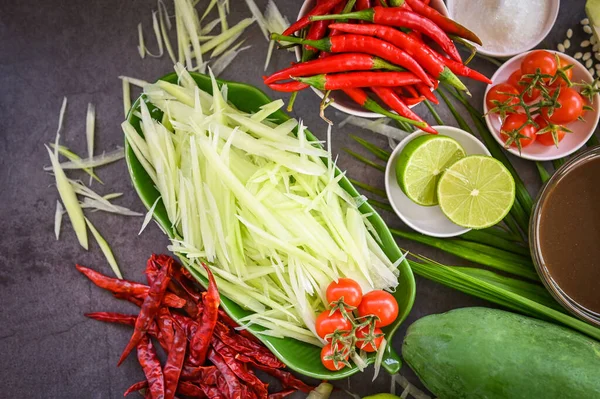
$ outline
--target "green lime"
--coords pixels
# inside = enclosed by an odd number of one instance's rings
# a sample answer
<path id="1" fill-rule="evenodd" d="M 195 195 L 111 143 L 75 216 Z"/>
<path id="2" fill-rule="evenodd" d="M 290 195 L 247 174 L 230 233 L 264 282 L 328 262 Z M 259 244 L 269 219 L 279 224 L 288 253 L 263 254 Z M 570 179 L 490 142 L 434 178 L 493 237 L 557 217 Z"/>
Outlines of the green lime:
<path id="1" fill-rule="evenodd" d="M 408 198 L 419 205 L 428 206 L 438 205 L 436 190 L 437 182 L 443 171 L 448 167 L 466 155 L 461 145 L 455 140 L 449 137 L 441 135 L 422 135 L 412 140 L 403 148 L 396 165 L 396 175 L 399 185 Z"/>
<path id="2" fill-rule="evenodd" d="M 437 188 L 437 194 L 442 212 L 454 223 L 461 226 L 476 229 L 486 228 L 496 224 L 504 218 L 512 207 L 515 197 L 515 185 L 514 180 L 507 168 L 499 161 L 492 157 L 480 155 L 474 155 L 463 158 L 449 167 L 440 178 Z"/>

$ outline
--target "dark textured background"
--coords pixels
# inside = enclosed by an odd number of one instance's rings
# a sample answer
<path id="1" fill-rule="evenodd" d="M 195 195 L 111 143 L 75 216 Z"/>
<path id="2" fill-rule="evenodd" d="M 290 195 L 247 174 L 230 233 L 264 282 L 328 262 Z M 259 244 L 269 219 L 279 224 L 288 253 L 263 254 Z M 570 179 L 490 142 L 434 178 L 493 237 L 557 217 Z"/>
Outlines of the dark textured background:
<path id="1" fill-rule="evenodd" d="M 120 74 L 153 80 L 172 70 L 168 58 L 141 60 L 137 53 L 137 23 L 144 22 L 148 45 L 152 47 L 151 16 L 155 1 L 129 0 L 82 1 L 44 0 L 0 1 L 0 357 L 0 398 L 120 398 L 125 389 L 143 375 L 133 355 L 118 369 L 116 362 L 130 335 L 129 328 L 104 324 L 84 318 L 82 313 L 101 310 L 132 312 L 133 306 L 116 300 L 109 294 L 95 287 L 74 269 L 74 263 L 78 262 L 109 274 L 110 270 L 92 237 L 88 253 L 80 248 L 66 217 L 59 242 L 54 240 L 53 221 L 57 194 L 52 177 L 41 170 L 49 161 L 43 145 L 54 139 L 62 97 L 67 96 L 69 101 L 61 142 L 80 154 L 85 154 L 85 114 L 88 101 L 97 105 L 96 151 L 110 150 L 124 143 L 119 125 L 123 119 Z M 145 260 L 151 253 L 164 251 L 168 240 L 153 223 L 140 237 L 136 235 L 143 220 L 102 213 L 88 213 L 90 218 L 111 245 L 126 278 L 141 280 Z M 406 327 L 422 316 L 464 306 L 485 305 L 484 302 L 417 277 L 417 298 L 411 314 L 395 337 L 393 345 L 399 351 Z M 221 76 L 227 79 L 244 81 L 264 89 L 261 78 L 267 45 L 258 27 L 254 24 L 245 35 L 252 49 L 242 53 Z M 360 150 L 348 137 L 348 133 L 357 133 L 385 147 L 388 141 L 351 127 L 333 130 L 333 149 L 340 154 L 339 165 L 352 177 L 383 188 L 383 174 L 354 160 L 340 151 L 344 147 Z M 125 163 L 120 162 L 97 170 L 106 185 L 92 185 L 99 193 L 120 192 L 126 193 L 117 203 L 141 212 L 145 211 L 130 184 Z M 583 1 L 563 1 L 558 20 L 545 45 L 551 48 L 564 39 L 567 27 L 575 30 L 574 44 L 583 40 L 579 20 L 584 17 Z M 389 391 L 390 377 L 384 372 L 372 383 L 372 368 L 362 374 L 335 384 L 361 395 Z M 318 117 L 318 101 L 313 93 L 306 91 L 298 98 L 293 116 L 301 117 L 317 136 L 324 139 L 325 125 Z M 512 158 L 535 195 L 540 185 L 534 165 Z M 435 250 L 400 241 L 401 246 L 451 264 L 460 262 Z M 276 0 L 280 9 L 291 21 L 297 14 L 302 1 Z M 243 1 L 232 1 L 230 24 L 250 15 Z M 287 66 L 292 59 L 291 52 L 275 52 L 269 72 Z M 471 103 L 481 108 L 484 84 L 468 82 L 473 96 Z M 490 77 L 496 67 L 486 61 L 477 58 L 472 65 Z M 448 125 L 455 123 L 444 105 L 436 108 Z M 402 227 L 395 215 L 385 213 L 384 217 L 391 227 Z M 402 371 L 416 384 L 416 378 L 405 365 Z M 336 123 L 343 119 L 331 109 L 328 113 Z M 429 115 L 424 105 L 415 109 L 422 115 Z M 262 10 L 267 1 L 256 0 Z M 280 96 L 267 90 L 275 98 Z"/>

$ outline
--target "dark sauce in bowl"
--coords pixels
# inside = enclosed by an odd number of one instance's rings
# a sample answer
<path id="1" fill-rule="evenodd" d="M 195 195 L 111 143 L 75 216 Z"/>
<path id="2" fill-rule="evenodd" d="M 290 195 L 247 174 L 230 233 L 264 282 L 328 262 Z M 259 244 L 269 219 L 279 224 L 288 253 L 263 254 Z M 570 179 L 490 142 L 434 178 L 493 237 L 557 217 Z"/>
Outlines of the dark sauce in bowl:
<path id="1" fill-rule="evenodd" d="M 570 312 L 589 322 L 600 325 L 600 147 L 596 147 L 579 155 L 560 168 L 544 187 L 533 213 L 530 231 L 530 240 L 533 259 L 540 277 L 552 295 Z"/>
<path id="2" fill-rule="evenodd" d="M 543 187 L 535 204 L 529 225 L 529 245 L 535 269 L 549 292 L 566 310 L 583 320 L 600 327 L 600 146 L 595 146 L 584 151 L 573 157 L 557 170 Z"/>

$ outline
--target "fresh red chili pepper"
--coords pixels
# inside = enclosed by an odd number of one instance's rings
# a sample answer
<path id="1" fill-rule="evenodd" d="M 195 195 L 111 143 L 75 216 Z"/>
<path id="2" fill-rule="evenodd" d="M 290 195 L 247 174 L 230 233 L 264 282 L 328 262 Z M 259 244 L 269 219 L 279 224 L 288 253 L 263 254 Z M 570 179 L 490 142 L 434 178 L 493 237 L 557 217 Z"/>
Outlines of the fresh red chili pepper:
<path id="1" fill-rule="evenodd" d="M 444 62 L 447 67 L 457 75 L 463 76 L 489 84 L 493 82 L 484 75 L 476 71 L 461 63 L 445 57 L 441 55 L 437 54 L 437 57 Z"/>
<path id="2" fill-rule="evenodd" d="M 316 40 L 320 39 L 324 37 L 327 31 L 330 21 L 320 21 L 311 24 L 306 35 L 306 39 L 312 40 Z M 317 49 L 311 46 L 304 46 L 302 52 L 302 62 L 307 61 L 313 59 L 318 51 Z M 326 0 L 317 0 L 317 5 L 321 4 Z M 340 7 L 339 3 L 336 7 Z"/>
<path id="3" fill-rule="evenodd" d="M 147 335 L 143 334 L 136 344 L 137 346 L 137 352 L 138 360 L 143 370 L 148 382 L 149 390 L 153 399 L 164 399 L 165 395 L 164 384 L 164 377 L 158 357 L 151 341 Z"/>
<path id="4" fill-rule="evenodd" d="M 280 381 L 284 388 L 292 388 L 306 393 L 310 392 L 313 388 L 297 378 L 289 372 L 280 369 L 272 368 L 259 364 L 253 363 L 253 367 L 254 367 L 276 378 Z"/>
<path id="5" fill-rule="evenodd" d="M 426 86 L 421 84 L 418 84 L 414 86 L 418 92 L 428 100 L 434 103 L 435 104 L 439 104 L 439 101 L 435 95 L 430 89 L 430 88 Z"/>
<path id="6" fill-rule="evenodd" d="M 171 272 L 172 262 L 167 264 L 159 272 L 153 284 L 148 291 L 148 294 L 144 300 L 135 324 L 134 331 L 130 340 L 123 352 L 118 363 L 119 366 L 131 351 L 140 341 L 149 327 L 158 311 L 171 277 Z"/>
<path id="7" fill-rule="evenodd" d="M 204 364 L 210 341 L 212 335 L 218 318 L 218 309 L 220 301 L 219 293 L 212 273 L 206 264 L 201 263 L 207 272 L 209 283 L 207 290 L 203 295 L 204 309 L 203 309 L 201 322 L 196 333 L 193 337 L 190 343 L 190 353 L 189 360 L 192 365 L 197 366 Z"/>
<path id="8" fill-rule="evenodd" d="M 295 389 L 288 389 L 276 393 L 270 394 L 268 397 L 268 399 L 280 399 L 284 398 L 288 396 L 296 391 Z"/>
<path id="9" fill-rule="evenodd" d="M 337 14 L 351 12 L 354 7 L 356 0 L 348 0 L 345 4 L 343 3 L 337 6 L 332 12 L 332 13 Z M 330 29 L 329 37 L 330 36 L 335 36 L 340 34 L 343 33 L 335 29 Z M 347 22 L 345 19 L 343 22 Z M 328 21 L 331 23 L 334 21 Z"/>
<path id="10" fill-rule="evenodd" d="M 301 83 L 302 82 L 293 81 L 295 82 L 275 83 L 271 83 L 267 85 L 267 86 L 273 90 L 281 92 L 295 92 L 303 90 L 309 87 L 309 85 Z"/>
<path id="11" fill-rule="evenodd" d="M 415 38 L 389 26 L 373 24 L 363 24 L 333 23 L 331 27 L 347 33 L 364 35 L 377 37 L 403 49 L 421 65 L 425 71 L 433 75 L 435 79 L 445 82 L 461 90 L 466 90 L 465 86 L 458 78 L 444 63 L 437 59 L 428 47 L 423 45 Z"/>
<path id="12" fill-rule="evenodd" d="M 228 366 L 225 362 L 222 356 L 212 349 L 208 351 L 208 358 L 216 367 L 223 376 L 225 380 L 227 388 L 228 393 L 230 398 L 242 398 L 241 393 L 242 389 L 241 387 L 242 385 L 236 376 L 233 372 Z"/>
<path id="13" fill-rule="evenodd" d="M 175 395 L 182 370 L 186 352 L 187 338 L 185 331 L 174 323 L 174 335 L 172 343 L 168 352 L 168 356 L 163 370 L 165 387 L 165 399 L 173 399 Z"/>
<path id="14" fill-rule="evenodd" d="M 299 63 L 295 65 L 277 72 L 263 80 L 267 84 L 296 77 L 308 76 L 317 74 L 338 72 L 383 69 L 394 71 L 404 71 L 404 69 L 390 63 L 378 57 L 366 54 L 358 53 L 349 53 L 345 54 L 340 54 L 332 55 L 324 59 L 320 59 Z"/>
<path id="15" fill-rule="evenodd" d="M 360 11 L 371 8 L 371 1 L 369 0 L 357 0 L 356 5 L 355 7 L 356 11 Z"/>
<path id="16" fill-rule="evenodd" d="M 411 7 L 413 11 L 431 20 L 445 32 L 451 34 L 461 37 L 477 44 L 482 45 L 481 39 L 476 34 L 457 22 L 446 17 L 433 8 L 422 2 L 422 0 L 405 0 L 407 5 Z"/>
<path id="17" fill-rule="evenodd" d="M 144 380 L 133 384 L 125 391 L 123 396 L 127 396 L 131 393 L 135 392 L 148 388 L 148 381 Z"/>
<path id="18" fill-rule="evenodd" d="M 312 16 L 324 15 L 330 11 L 343 0 L 324 0 L 316 5 L 316 6 L 303 17 L 294 23 L 283 32 L 284 35 L 290 35 L 310 24 L 311 22 L 309 18 Z"/>
<path id="19" fill-rule="evenodd" d="M 408 106 L 412 106 L 416 105 L 420 103 L 426 99 L 424 96 L 414 97 L 404 97 L 399 95 L 399 96 L 404 103 Z"/>
<path id="20" fill-rule="evenodd" d="M 347 95 L 354 101 L 369 111 L 377 113 L 399 121 L 408 123 L 422 129 L 427 127 L 428 125 L 424 122 L 403 117 L 403 116 L 395 114 L 385 109 L 375 101 L 369 98 L 365 91 L 361 89 L 357 88 L 353 88 L 349 89 L 344 89 L 343 92 Z"/>
<path id="21" fill-rule="evenodd" d="M 294 78 L 302 83 L 306 83 L 320 90 L 339 90 L 349 88 L 355 88 L 377 86 L 383 86 L 394 87 L 410 85 L 422 82 L 420 79 L 410 72 L 348 72 L 350 73 L 330 74 L 323 74 L 306 77 Z"/>
<path id="22" fill-rule="evenodd" d="M 413 97 L 417 97 L 419 96 L 414 86 L 405 86 L 400 89 L 403 89 L 409 96 Z"/>
<path id="23" fill-rule="evenodd" d="M 462 61 L 457 49 L 452 41 L 444 31 L 429 19 L 422 16 L 416 13 L 408 11 L 398 7 L 389 8 L 378 6 L 368 9 L 344 14 L 316 15 L 309 17 L 310 21 L 350 19 L 366 20 L 378 24 L 407 28 L 425 34 L 435 42 L 448 54 L 457 61 Z"/>
<path id="24" fill-rule="evenodd" d="M 378 87 L 376 86 L 371 88 L 376 95 L 388 106 L 399 114 L 407 118 L 422 121 L 422 119 L 415 113 L 411 110 L 406 105 L 393 90 L 388 87 Z M 437 134 L 437 131 L 427 125 L 423 130 L 429 133 L 433 134 Z"/>
<path id="25" fill-rule="evenodd" d="M 414 73 L 418 77 L 425 83 L 432 86 L 430 79 L 418 62 L 403 50 L 386 41 L 372 37 L 352 34 L 329 37 L 318 40 L 307 40 L 298 38 L 272 34 L 271 38 L 277 40 L 282 40 L 302 44 L 309 44 L 321 50 L 333 53 L 346 53 L 351 52 L 364 53 L 374 55 L 405 68 L 409 71 Z"/>
<path id="26" fill-rule="evenodd" d="M 143 299 L 148 295 L 149 287 L 145 285 L 131 281 L 114 278 L 109 277 L 81 265 L 77 264 L 75 268 L 87 277 L 96 285 L 101 288 L 105 289 L 116 294 L 129 294 L 139 299 Z M 171 293 L 167 293 L 164 298 L 165 306 L 181 308 L 185 305 L 185 300 Z"/>

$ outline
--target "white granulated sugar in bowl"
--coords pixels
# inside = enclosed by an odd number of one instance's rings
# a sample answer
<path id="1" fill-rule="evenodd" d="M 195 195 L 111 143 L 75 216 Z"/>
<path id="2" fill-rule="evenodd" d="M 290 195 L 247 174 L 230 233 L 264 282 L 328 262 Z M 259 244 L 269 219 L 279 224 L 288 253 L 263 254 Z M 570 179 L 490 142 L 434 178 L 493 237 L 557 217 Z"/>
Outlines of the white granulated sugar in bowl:
<path id="1" fill-rule="evenodd" d="M 448 3 L 450 8 L 449 12 L 453 19 L 470 29 L 479 36 L 482 41 L 484 49 L 491 52 L 506 53 L 527 49 L 532 42 L 536 40 L 543 31 L 550 11 L 550 0 L 454 0 Z"/>

